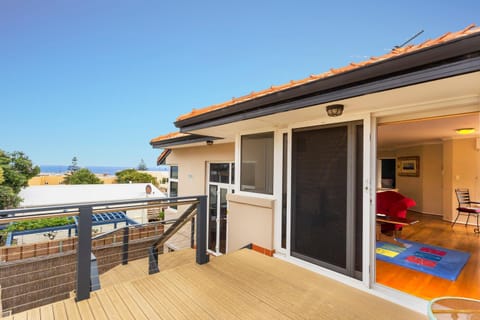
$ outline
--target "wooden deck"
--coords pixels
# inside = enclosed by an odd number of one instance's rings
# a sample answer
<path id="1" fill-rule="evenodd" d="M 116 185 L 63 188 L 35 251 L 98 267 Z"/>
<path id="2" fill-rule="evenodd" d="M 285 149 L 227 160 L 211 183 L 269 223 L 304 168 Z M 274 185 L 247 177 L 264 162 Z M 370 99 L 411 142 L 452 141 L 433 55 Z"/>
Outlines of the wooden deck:
<path id="1" fill-rule="evenodd" d="M 212 259 L 209 263 L 201 266 L 195 264 L 193 259 L 186 263 L 168 268 L 160 263 L 161 272 L 155 275 L 138 277 L 129 281 L 108 286 L 92 293 L 91 298 L 77 303 L 72 299 L 66 300 L 15 315 L 6 319 L 273 319 L 392 319 L 426 319 L 426 317 L 404 308 L 278 259 L 268 257 L 250 250 L 245 249 L 230 254 Z M 128 278 L 129 271 L 123 274 Z M 129 266 L 133 271 L 136 267 Z"/>

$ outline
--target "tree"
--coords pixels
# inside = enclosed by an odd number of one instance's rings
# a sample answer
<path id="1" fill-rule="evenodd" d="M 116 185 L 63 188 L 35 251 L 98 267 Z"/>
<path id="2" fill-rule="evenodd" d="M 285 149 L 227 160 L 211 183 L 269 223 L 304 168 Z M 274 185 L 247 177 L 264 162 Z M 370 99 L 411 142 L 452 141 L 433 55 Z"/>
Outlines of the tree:
<path id="1" fill-rule="evenodd" d="M 86 168 L 81 168 L 70 174 L 65 177 L 63 183 L 66 184 L 72 185 L 81 184 L 102 184 L 103 182 L 94 174 L 88 169 Z"/>
<path id="2" fill-rule="evenodd" d="M 78 165 L 78 160 L 76 156 L 75 155 L 72 159 L 72 161 L 71 165 L 66 169 L 70 172 L 74 172 L 79 170 L 81 168 Z"/>
<path id="3" fill-rule="evenodd" d="M 137 168 L 137 170 L 141 171 L 145 171 L 148 170 L 148 169 L 143 159 L 142 158 Z"/>
<path id="4" fill-rule="evenodd" d="M 157 179 L 153 176 L 149 174 L 144 172 L 140 172 L 134 169 L 125 169 L 127 170 L 123 170 L 116 173 L 118 183 L 151 183 L 156 186 L 158 187 L 158 183 Z"/>
<path id="5" fill-rule="evenodd" d="M 0 149 L 0 209 L 13 208 L 17 206 L 21 202 L 21 198 L 18 195 L 22 188 L 27 186 L 29 179 L 39 174 L 40 170 L 39 166 L 34 166 L 32 162 L 23 152 L 15 151 L 10 154 Z"/>

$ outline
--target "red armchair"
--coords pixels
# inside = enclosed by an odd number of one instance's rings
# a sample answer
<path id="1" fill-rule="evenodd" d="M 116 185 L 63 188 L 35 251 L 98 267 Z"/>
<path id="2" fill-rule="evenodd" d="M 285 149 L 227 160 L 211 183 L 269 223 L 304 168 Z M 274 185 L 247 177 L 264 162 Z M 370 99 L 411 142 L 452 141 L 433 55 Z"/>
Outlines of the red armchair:
<path id="1" fill-rule="evenodd" d="M 384 192 L 380 192 L 376 194 L 377 213 L 386 215 L 391 217 L 400 218 L 406 218 L 407 209 L 416 205 L 416 203 L 412 198 L 408 198 L 397 192 L 393 191 L 386 191 Z M 398 231 L 402 229 L 402 225 L 386 224 L 382 224 L 382 232 L 387 232 L 393 230 Z"/>

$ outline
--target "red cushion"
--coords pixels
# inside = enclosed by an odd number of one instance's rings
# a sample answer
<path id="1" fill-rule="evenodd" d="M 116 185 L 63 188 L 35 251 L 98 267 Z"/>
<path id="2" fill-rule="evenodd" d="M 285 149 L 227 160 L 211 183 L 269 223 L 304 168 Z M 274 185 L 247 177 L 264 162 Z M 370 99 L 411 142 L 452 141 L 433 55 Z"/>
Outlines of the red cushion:
<path id="1" fill-rule="evenodd" d="M 406 218 L 407 209 L 416 205 L 416 203 L 412 198 L 408 198 L 397 192 L 393 191 L 378 192 L 376 196 L 377 208 L 377 213 L 384 214 L 388 216 L 400 218 Z M 395 225 L 395 229 L 400 229 L 402 225 Z"/>

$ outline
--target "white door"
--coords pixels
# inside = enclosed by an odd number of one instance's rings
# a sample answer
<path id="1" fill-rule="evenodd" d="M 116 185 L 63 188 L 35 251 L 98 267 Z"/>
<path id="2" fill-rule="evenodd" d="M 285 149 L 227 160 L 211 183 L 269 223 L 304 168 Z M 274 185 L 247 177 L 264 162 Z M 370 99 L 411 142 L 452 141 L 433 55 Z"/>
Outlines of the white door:
<path id="1" fill-rule="evenodd" d="M 208 182 L 207 186 L 208 194 L 208 221 L 207 225 L 208 229 L 207 236 L 208 250 L 212 253 L 218 255 L 226 253 L 227 232 L 227 194 L 233 192 L 234 174 L 234 163 L 224 162 L 222 163 L 210 163 L 208 166 Z"/>

